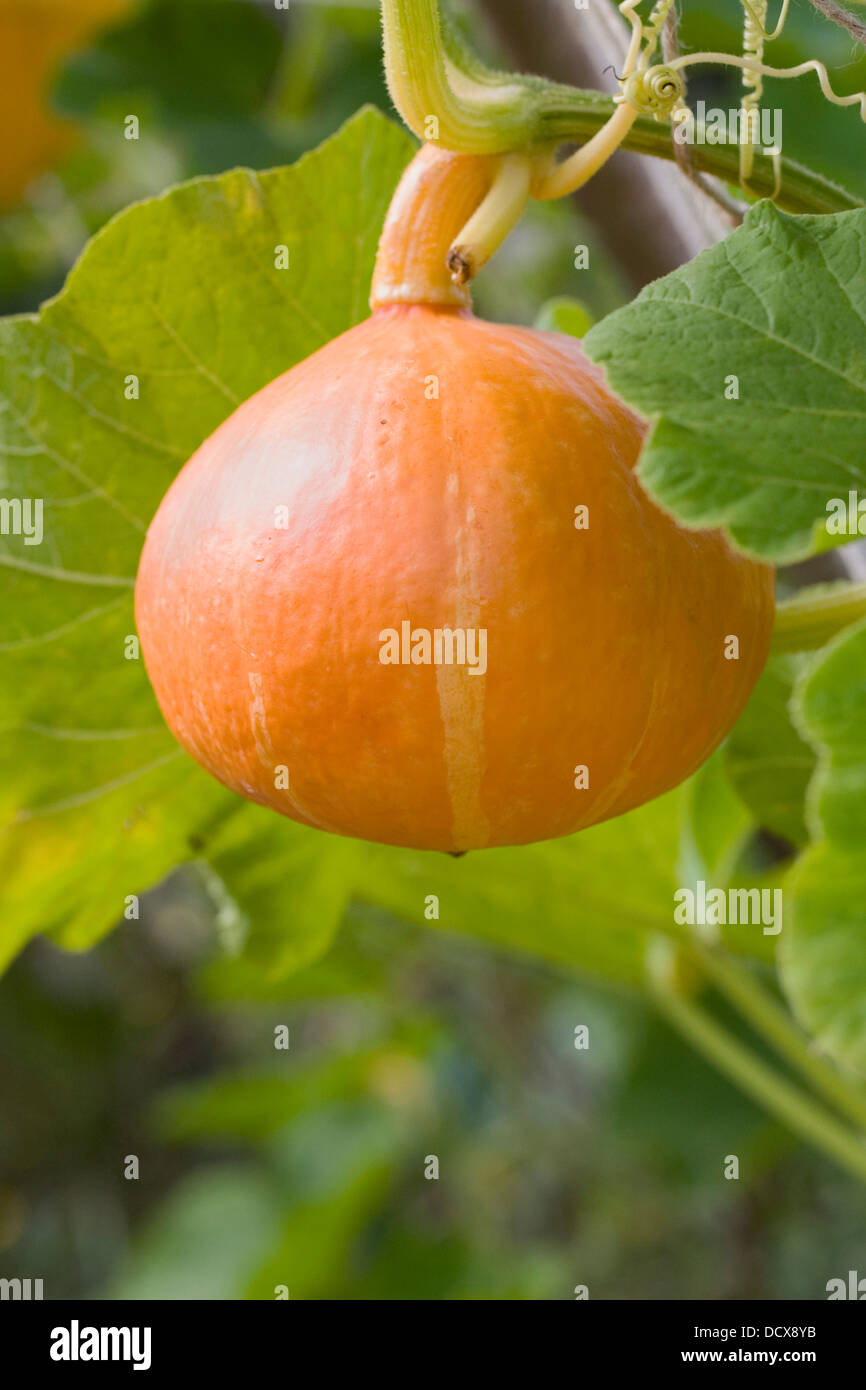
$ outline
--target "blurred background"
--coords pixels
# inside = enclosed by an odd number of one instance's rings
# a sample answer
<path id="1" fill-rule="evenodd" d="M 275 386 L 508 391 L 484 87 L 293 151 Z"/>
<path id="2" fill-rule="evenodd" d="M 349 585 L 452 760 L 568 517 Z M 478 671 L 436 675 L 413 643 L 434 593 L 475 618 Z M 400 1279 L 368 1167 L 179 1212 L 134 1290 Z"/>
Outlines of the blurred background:
<path id="1" fill-rule="evenodd" d="M 141 915 L 82 956 L 34 941 L 0 981 L 0 1275 L 43 1278 L 46 1297 L 271 1298 L 282 1283 L 295 1299 L 570 1299 L 581 1284 L 597 1299 L 771 1299 L 823 1297 L 825 1280 L 862 1264 L 862 1190 L 824 1160 L 803 1149 L 686 1049 L 640 1000 L 367 908 L 350 908 L 334 949 L 320 962 L 277 984 L 238 969 L 220 949 L 231 922 L 215 906 L 200 867 L 186 866 L 142 900 Z M 180 180 L 242 164 L 261 169 L 293 161 L 367 101 L 390 111 L 381 71 L 377 4 L 293 0 L 288 10 L 236 0 L 0 0 L 0 110 L 7 139 L 0 157 L 0 312 L 28 312 L 57 291 L 85 243 L 115 212 Z M 663 221 L 636 224 L 617 174 L 582 203 L 535 205 L 477 286 L 476 304 L 484 316 L 532 324 L 550 299 L 575 293 L 573 246 L 593 242 L 593 273 L 579 281 L 587 317 L 600 317 L 683 257 Z M 574 7 L 558 0 L 467 0 L 457 11 L 476 47 L 491 60 L 598 86 L 618 52 L 580 47 Z M 809 77 L 794 85 L 768 84 L 767 105 L 785 105 L 784 150 L 866 196 L 863 131 L 855 113 L 826 106 Z M 771 60 L 783 66 L 819 55 L 848 92 L 866 83 L 852 42 L 800 0 Z M 684 45 L 738 51 L 739 8 L 732 0 L 685 4 Z M 738 75 L 697 80 L 691 94 L 725 108 L 739 103 Z M 720 1183 L 718 1155 L 736 1152 L 749 1177 Z M 126 142 L 119 133 L 128 114 L 139 116 L 141 139 Z M 116 1155 L 137 1155 L 140 1177 L 125 1179 Z M 575 1050 L 575 1028 L 589 1026 L 591 1049 Z M 277 1028 L 289 1029 L 289 1053 L 274 1050 Z M 425 1179 L 429 1155 L 439 1158 L 439 1180 Z"/>

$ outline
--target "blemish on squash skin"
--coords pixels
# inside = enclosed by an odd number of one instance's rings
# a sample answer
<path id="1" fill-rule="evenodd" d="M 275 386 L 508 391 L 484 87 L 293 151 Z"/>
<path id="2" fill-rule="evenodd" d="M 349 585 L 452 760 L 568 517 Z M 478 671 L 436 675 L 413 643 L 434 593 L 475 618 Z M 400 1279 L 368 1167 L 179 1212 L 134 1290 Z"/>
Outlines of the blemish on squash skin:
<path id="1" fill-rule="evenodd" d="M 267 729 L 262 676 L 255 672 L 250 672 L 248 676 L 252 698 L 250 704 L 250 722 L 259 761 L 267 769 L 273 769 L 275 761 L 271 740 Z"/>

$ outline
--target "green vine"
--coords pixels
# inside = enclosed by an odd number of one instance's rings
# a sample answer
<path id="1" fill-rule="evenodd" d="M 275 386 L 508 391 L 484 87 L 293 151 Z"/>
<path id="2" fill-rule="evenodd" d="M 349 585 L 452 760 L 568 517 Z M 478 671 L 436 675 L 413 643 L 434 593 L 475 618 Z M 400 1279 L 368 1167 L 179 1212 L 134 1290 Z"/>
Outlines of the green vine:
<path id="1" fill-rule="evenodd" d="M 719 1023 L 698 1002 L 656 980 L 650 987 L 652 996 L 661 1013 L 690 1044 L 759 1104 L 807 1142 L 821 1150 L 862 1181 L 866 1181 L 866 1146 L 855 1131 L 838 1121 L 830 1111 L 758 1057 Z"/>
<path id="2" fill-rule="evenodd" d="M 866 583 L 848 584 L 843 583 L 809 589 L 778 605 L 772 641 L 774 651 L 778 653 L 817 650 L 846 628 L 866 618 Z"/>
<path id="3" fill-rule="evenodd" d="M 441 14 L 438 0 L 382 0 L 385 67 L 391 96 L 404 121 L 419 139 L 438 142 L 443 148 L 469 154 L 491 155 L 530 150 L 549 160 L 559 145 L 574 142 L 583 145 L 602 133 L 624 101 L 596 91 L 574 88 L 530 75 L 498 72 L 484 66 L 467 48 L 451 22 Z M 863 205 L 861 199 L 815 172 L 782 155 L 774 165 L 762 160 L 749 174 L 749 190 L 760 196 L 772 196 L 787 211 L 821 213 L 849 210 Z M 655 118 L 661 113 L 645 102 L 616 140 L 628 149 L 671 160 L 676 157 L 670 126 Z M 693 146 L 693 163 L 698 170 L 734 184 L 740 181 L 741 149 L 739 144 Z M 754 73 L 754 60 L 704 53 L 678 60 L 679 67 L 699 61 L 731 61 Z M 652 18 L 640 32 L 654 45 L 658 29 Z M 640 71 L 646 80 L 651 49 L 644 45 Z M 680 86 L 671 93 L 672 110 L 679 99 Z M 817 68 L 813 62 L 791 73 Z"/>

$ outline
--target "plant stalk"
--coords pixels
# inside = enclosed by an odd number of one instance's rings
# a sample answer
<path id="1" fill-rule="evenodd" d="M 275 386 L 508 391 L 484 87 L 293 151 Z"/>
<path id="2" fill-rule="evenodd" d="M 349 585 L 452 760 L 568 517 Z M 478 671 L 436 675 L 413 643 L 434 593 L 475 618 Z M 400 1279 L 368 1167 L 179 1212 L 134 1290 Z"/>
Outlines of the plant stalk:
<path id="1" fill-rule="evenodd" d="M 692 1000 L 653 981 L 650 987 L 653 998 L 662 1013 L 693 1047 L 759 1104 L 808 1143 L 821 1150 L 854 1176 L 866 1183 L 866 1148 L 854 1133 L 820 1105 L 754 1055 Z"/>
<path id="2" fill-rule="evenodd" d="M 449 253 L 476 213 L 486 203 L 496 178 L 499 159 L 457 154 L 427 144 L 420 149 L 405 170 L 390 205 L 380 238 L 369 303 L 374 310 L 388 304 L 422 304 L 453 308 L 468 308 L 472 304 L 469 291 L 448 265 Z"/>
<path id="3" fill-rule="evenodd" d="M 786 1011 L 761 985 L 750 971 L 739 966 L 721 954 L 698 948 L 696 955 L 698 964 L 712 982 L 777 1052 L 800 1071 L 815 1089 L 866 1133 L 866 1095 L 849 1085 L 844 1077 L 810 1050 L 808 1042 Z"/>
<path id="4" fill-rule="evenodd" d="M 772 651 L 776 653 L 817 650 L 846 628 L 866 618 L 866 582 L 838 587 L 808 589 L 778 605 L 772 639 Z"/>
<path id="5" fill-rule="evenodd" d="M 533 153 L 569 142 L 586 143 L 602 130 L 620 106 L 609 96 L 526 75 L 488 72 L 441 25 L 438 0 L 381 0 L 386 74 L 392 99 L 407 125 L 419 138 L 465 154 L 499 154 L 521 151 Z M 789 211 L 819 213 L 841 211 L 863 206 L 861 200 L 820 175 L 783 156 L 778 204 Z M 670 160 L 674 158 L 669 125 L 639 114 L 622 142 L 624 148 Z M 739 144 L 694 146 L 694 167 L 734 185 L 739 181 Z M 757 167 L 750 184 L 757 195 L 772 196 L 776 185 L 773 167 Z"/>

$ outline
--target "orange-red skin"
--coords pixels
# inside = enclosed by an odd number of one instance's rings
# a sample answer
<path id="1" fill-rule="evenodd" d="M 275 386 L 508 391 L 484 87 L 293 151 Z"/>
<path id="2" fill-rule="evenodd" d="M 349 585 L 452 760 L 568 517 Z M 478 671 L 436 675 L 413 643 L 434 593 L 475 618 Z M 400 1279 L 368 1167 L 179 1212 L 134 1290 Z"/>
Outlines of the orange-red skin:
<path id="1" fill-rule="evenodd" d="M 774 615 L 773 569 L 735 552 L 719 533 L 686 531 L 649 499 L 634 474 L 644 426 L 606 387 L 573 338 L 476 320 L 467 310 L 396 304 L 383 308 L 249 399 L 202 445 L 171 486 L 148 532 L 136 588 L 137 622 L 147 669 L 167 722 L 186 750 L 231 789 L 309 825 L 385 843 L 451 851 L 529 842 L 570 833 L 639 805 L 681 782 L 703 762 L 733 726 L 765 662 Z M 416 628 L 486 628 L 487 674 L 456 666 L 381 664 L 382 633 L 406 619 Z M 589 507 L 589 529 L 575 529 L 577 506 Z M 589 787 L 575 788 L 575 768 L 588 768 Z M 739 639 L 739 660 L 726 658 L 730 637 Z"/>

